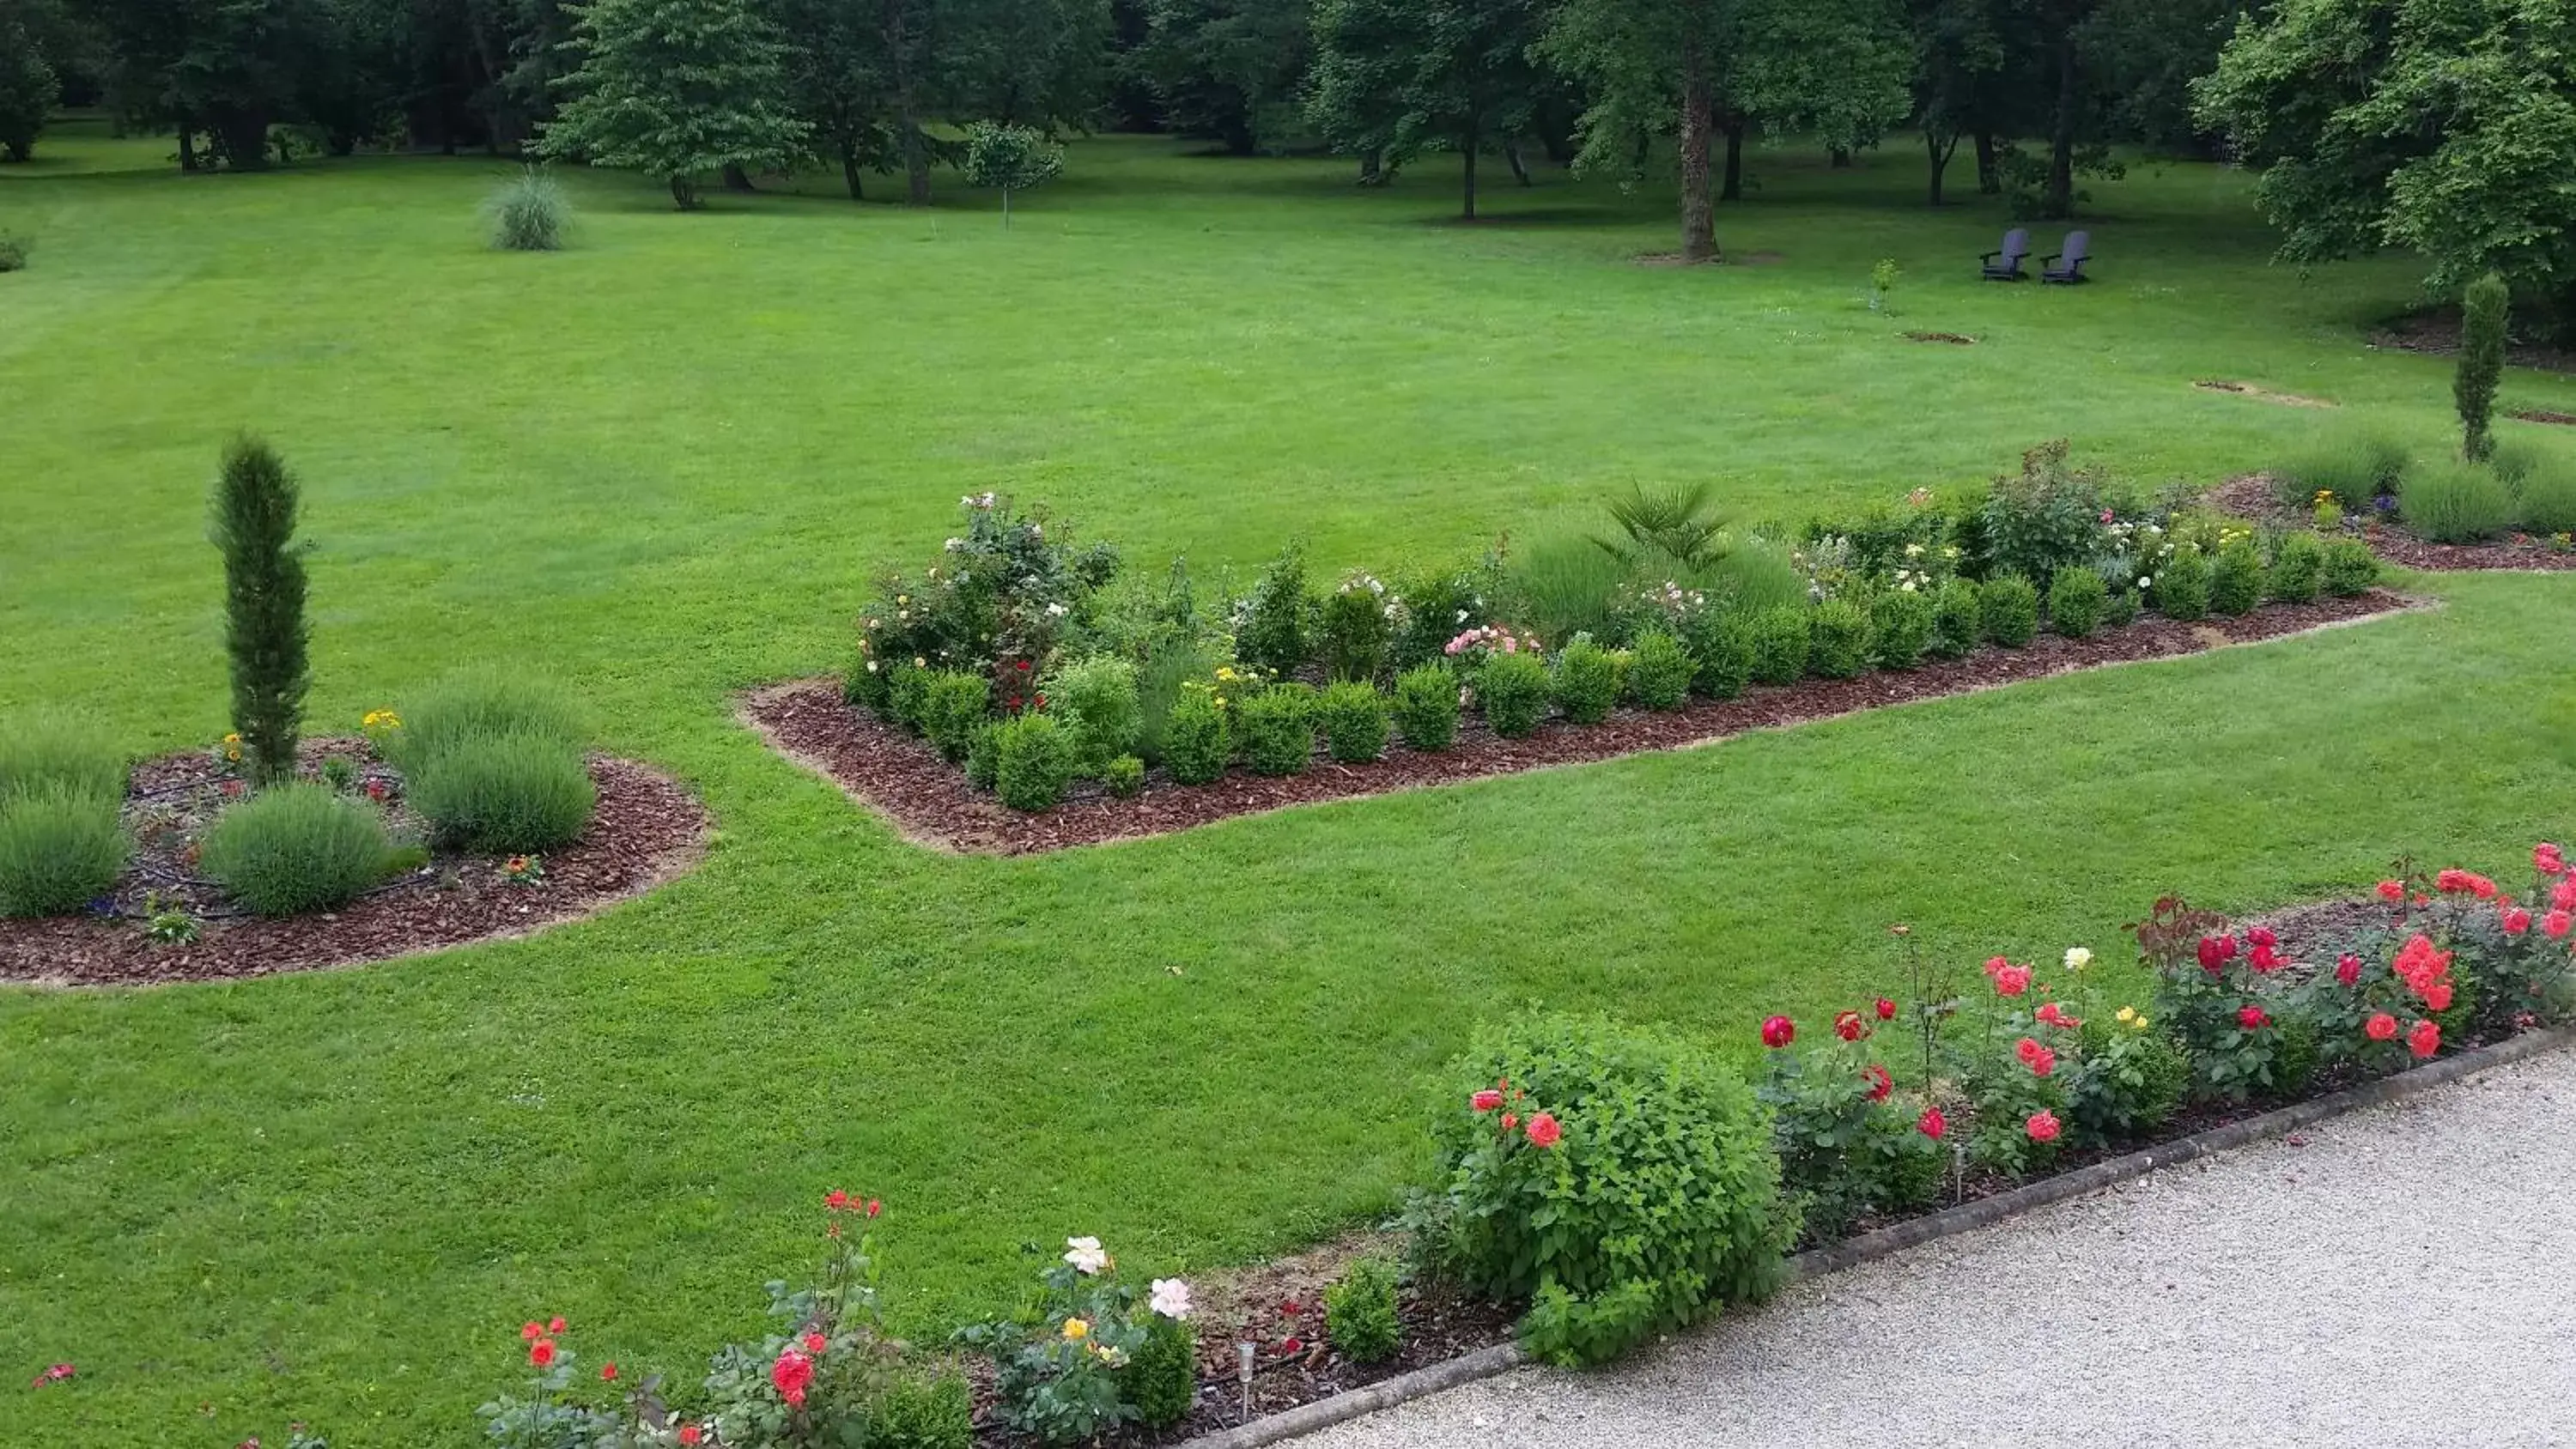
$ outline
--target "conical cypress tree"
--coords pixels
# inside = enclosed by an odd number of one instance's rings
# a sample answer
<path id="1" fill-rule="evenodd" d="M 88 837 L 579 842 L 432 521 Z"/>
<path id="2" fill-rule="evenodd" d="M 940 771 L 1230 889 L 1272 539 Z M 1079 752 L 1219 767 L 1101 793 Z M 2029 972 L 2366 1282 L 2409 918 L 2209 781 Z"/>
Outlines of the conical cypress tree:
<path id="1" fill-rule="evenodd" d="M 2505 364 L 2510 301 L 2508 287 L 2500 275 L 2490 272 L 2469 284 L 2464 293 L 2461 337 L 2454 382 L 2455 404 L 2463 426 L 2463 455 L 2471 461 L 2486 461 L 2493 450 L 2491 427 L 2495 398 Z"/>
<path id="2" fill-rule="evenodd" d="M 276 453 L 264 442 L 244 434 L 227 446 L 213 505 L 211 536 L 224 557 L 233 721 L 254 783 L 265 784 L 293 776 L 303 700 L 308 685 L 305 571 L 292 543 L 298 508 L 298 487 Z"/>

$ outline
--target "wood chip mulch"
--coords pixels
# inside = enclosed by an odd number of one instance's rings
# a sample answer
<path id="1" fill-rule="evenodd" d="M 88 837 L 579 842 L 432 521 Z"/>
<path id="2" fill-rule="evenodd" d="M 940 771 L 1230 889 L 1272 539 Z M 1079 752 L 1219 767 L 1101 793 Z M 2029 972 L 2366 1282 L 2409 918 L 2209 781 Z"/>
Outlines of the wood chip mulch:
<path id="1" fill-rule="evenodd" d="M 598 806 L 589 830 L 571 845 L 542 855 L 543 880 L 523 887 L 503 878 L 499 857 L 442 855 L 329 914 L 261 919 L 229 906 L 213 884 L 196 876 L 186 842 L 212 813 L 224 775 L 205 755 L 180 755 L 138 766 L 126 813 L 140 841 L 137 860 L 115 894 L 100 904 L 115 914 L 0 921 L 0 983 L 40 986 L 121 986 L 236 979 L 369 962 L 473 942 L 511 937 L 584 915 L 672 879 L 692 865 L 703 850 L 711 821 L 703 806 L 678 783 L 637 763 L 601 756 L 589 760 Z M 199 917 L 201 934 L 193 942 L 164 944 L 148 938 L 141 918 L 147 890 Z M 362 756 L 363 743 L 334 741 L 307 747 L 307 767 L 325 755 Z M 398 831 L 406 820 L 398 795 L 388 805 Z"/>
<path id="2" fill-rule="evenodd" d="M 2421 539 L 2398 527 L 2373 524 L 2349 532 L 2367 543 L 2385 563 L 2430 572 L 2479 571 L 2576 571 L 2576 551 L 2558 549 L 2543 540 L 2527 538 L 2482 544 L 2444 544 Z M 2206 494 L 2209 505 L 2227 514 L 2285 525 L 2306 526 L 2309 517 L 2283 508 L 2272 492 L 2273 474 L 2258 472 L 2234 477 Z"/>
<path id="3" fill-rule="evenodd" d="M 1303 775 L 1266 778 L 1237 768 L 1207 785 L 1179 785 L 1156 768 L 1137 798 L 1116 799 L 1095 785 L 1081 784 L 1057 807 L 1035 815 L 1012 811 L 971 785 L 927 743 L 844 701 L 837 681 L 819 678 L 771 686 L 744 697 L 741 716 L 770 743 L 883 815 L 918 844 L 977 853 L 1022 854 L 1164 834 L 1240 815 L 1700 744 L 1752 730 L 1781 727 L 2099 666 L 2184 655 L 2418 607 L 2419 601 L 2375 588 L 2358 597 L 2297 605 L 2272 604 L 2237 619 L 2186 625 L 2154 616 L 2079 641 L 2044 634 L 2022 649 L 1983 648 L 1958 661 L 1928 661 L 1918 669 L 1776 687 L 1755 686 L 1733 701 L 1694 700 L 1683 710 L 1662 713 L 1622 710 L 1597 727 L 1550 722 L 1529 738 L 1501 739 L 1470 714 L 1451 750 L 1421 754 L 1394 742 L 1380 762 L 1348 766 L 1320 756 Z"/>

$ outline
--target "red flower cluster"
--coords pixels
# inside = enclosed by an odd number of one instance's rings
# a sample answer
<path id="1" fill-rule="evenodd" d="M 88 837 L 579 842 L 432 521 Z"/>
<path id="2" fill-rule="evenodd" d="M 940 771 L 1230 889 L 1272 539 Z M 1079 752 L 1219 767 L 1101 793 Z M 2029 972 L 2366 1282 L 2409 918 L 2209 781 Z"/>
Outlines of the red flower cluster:
<path id="1" fill-rule="evenodd" d="M 2500 914 L 2500 925 L 2506 935 L 2515 936 L 2526 934 L 2534 923 L 2530 910 L 2520 907 L 2507 907 Z"/>
<path id="2" fill-rule="evenodd" d="M 882 1204 L 880 1200 L 871 1198 L 861 1202 L 846 1191 L 837 1188 L 827 1192 L 824 1202 L 827 1212 L 836 1214 L 848 1211 L 857 1211 L 872 1220 L 881 1214 Z"/>
<path id="3" fill-rule="evenodd" d="M 814 1372 L 813 1360 L 793 1347 L 782 1351 L 771 1370 L 772 1383 L 790 1407 L 802 1408 Z"/>
<path id="4" fill-rule="evenodd" d="M 1984 970 L 1997 993 L 2006 997 L 2015 997 L 2024 993 L 2031 984 L 2033 973 L 2030 967 L 2014 965 L 2006 957 L 1996 956 L 1985 963 Z"/>
<path id="5" fill-rule="evenodd" d="M 2493 900 L 2499 891 L 2493 879 L 2463 869 L 2445 868 L 2436 874 L 2436 890 L 2446 894 L 2470 894 L 2481 900 Z"/>
<path id="6" fill-rule="evenodd" d="M 2392 964 L 2395 973 L 2432 1013 L 2447 1010 L 2453 1000 L 2454 986 L 2449 977 L 2453 953 L 2438 950 L 2427 935 L 2419 932 L 2412 936 L 2400 949 Z"/>
<path id="7" fill-rule="evenodd" d="M 2036 1020 L 2063 1029 L 2073 1030 L 2081 1026 L 2080 1019 L 2066 1013 L 2057 1002 L 2049 1002 L 2042 1004 L 2034 1014 Z"/>
<path id="8" fill-rule="evenodd" d="M 1846 1042 L 1857 1042 L 1869 1033 L 1858 1011 L 1846 1010 L 1836 1014 L 1833 1020 L 1833 1029 L 1837 1037 Z"/>
<path id="9" fill-rule="evenodd" d="M 2542 930 L 2547 937 L 2554 940 L 2562 940 L 2568 937 L 2572 927 L 2576 927 L 2576 913 L 2566 908 L 2558 908 L 2549 912 L 2542 920 Z M 2570 880 L 2576 880 L 2576 876 L 2571 876 Z"/>
<path id="10" fill-rule="evenodd" d="M 1471 1107 L 1477 1113 L 1481 1114 L 1493 1112 L 1502 1106 L 1504 1099 L 1503 1093 L 1496 1089 L 1487 1088 L 1473 1093 L 1471 1097 Z"/>
<path id="11" fill-rule="evenodd" d="M 2016 1043 L 2016 1055 L 2036 1076 L 2044 1078 L 2052 1074 L 2056 1060 L 2056 1052 L 2025 1036 Z"/>
<path id="12" fill-rule="evenodd" d="M 2258 928 L 2248 931 L 2246 939 L 2251 948 L 2249 964 L 2255 972 L 2265 974 L 2275 971 L 2289 963 L 2279 954 L 2277 938 L 2269 928 Z"/>
<path id="13" fill-rule="evenodd" d="M 2032 1141 L 2044 1144 L 2054 1142 L 2061 1134 L 2062 1126 L 2058 1118 L 2050 1111 L 2044 1109 L 2028 1117 L 2025 1130 Z"/>
<path id="14" fill-rule="evenodd" d="M 691 1423 L 680 1426 L 677 1437 L 679 1444 L 689 1449 L 695 1449 L 704 1442 L 704 1431 L 701 1426 Z"/>
<path id="15" fill-rule="evenodd" d="M 2239 954 L 2239 945 L 2232 933 L 2203 937 L 2197 947 L 2197 961 L 2207 973 L 2216 976 Z"/>
<path id="16" fill-rule="evenodd" d="M 1873 1063 L 1865 1067 L 1861 1075 L 1869 1083 L 1866 1094 L 1870 1101 L 1885 1101 L 1892 1092 L 1893 1084 L 1891 1075 L 1884 1066 Z"/>
<path id="17" fill-rule="evenodd" d="M 1787 1016 L 1775 1015 L 1763 1021 L 1760 1030 L 1760 1038 L 1766 1048 L 1779 1049 L 1789 1046 L 1795 1039 L 1795 1026 Z"/>

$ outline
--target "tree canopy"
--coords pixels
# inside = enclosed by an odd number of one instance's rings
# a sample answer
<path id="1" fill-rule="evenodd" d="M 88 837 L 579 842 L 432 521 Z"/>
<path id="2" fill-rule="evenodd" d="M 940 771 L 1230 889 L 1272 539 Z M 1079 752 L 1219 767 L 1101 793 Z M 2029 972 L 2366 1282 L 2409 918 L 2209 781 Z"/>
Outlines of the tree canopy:
<path id="1" fill-rule="evenodd" d="M 697 207 L 696 177 L 726 167 L 784 167 L 803 154 L 811 129 L 780 107 L 786 50 L 767 22 L 743 0 L 595 0 L 579 12 L 571 48 L 583 57 L 579 68 L 560 83 L 571 95 L 539 137 L 540 154 L 641 171 L 663 179 L 681 210 Z"/>

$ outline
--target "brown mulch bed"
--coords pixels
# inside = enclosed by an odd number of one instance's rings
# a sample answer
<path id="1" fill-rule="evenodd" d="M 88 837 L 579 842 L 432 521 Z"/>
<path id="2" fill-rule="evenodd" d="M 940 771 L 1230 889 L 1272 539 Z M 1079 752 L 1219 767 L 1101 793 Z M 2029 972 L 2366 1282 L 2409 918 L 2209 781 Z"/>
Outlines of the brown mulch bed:
<path id="1" fill-rule="evenodd" d="M 2370 345 L 2435 355 L 2456 355 L 2462 326 L 2460 309 L 2453 304 L 2406 314 L 2370 332 Z M 2561 372 L 2576 371 L 2576 354 L 2538 341 L 2509 342 L 2506 359 L 2514 365 Z"/>
<path id="2" fill-rule="evenodd" d="M 2349 535 L 2363 539 L 2384 562 L 2425 571 L 2576 571 L 2576 550 L 2561 550 L 2542 540 L 2516 534 L 2515 539 L 2483 544 L 2443 544 L 2421 539 L 2398 527 L 2372 523 L 2355 527 L 2347 520 Z M 2235 477 L 2208 492 L 2206 502 L 2223 513 L 2288 525 L 2305 525 L 2309 517 L 2282 507 L 2272 493 L 2272 475 L 2258 472 Z"/>
<path id="3" fill-rule="evenodd" d="M 1694 700 L 1683 710 L 1662 713 L 1622 710 L 1597 727 L 1550 722 L 1525 739 L 1495 737 L 1474 714 L 1462 719 L 1456 746 L 1440 753 L 1417 753 L 1395 742 L 1380 762 L 1347 766 L 1321 756 L 1301 775 L 1266 778 L 1237 769 L 1206 785 L 1177 785 L 1157 768 L 1137 798 L 1116 799 L 1095 785 L 1079 785 L 1061 805 L 1039 814 L 1019 814 L 974 788 L 927 743 L 844 701 L 836 680 L 805 680 L 757 690 L 745 699 L 740 713 L 773 745 L 889 818 L 919 844 L 983 853 L 1020 854 L 1162 834 L 1245 814 L 1698 744 L 1757 729 L 1781 727 L 2103 665 L 2184 655 L 2229 644 L 2253 642 L 2414 607 L 2418 601 L 2376 588 L 2360 597 L 2267 607 L 2241 618 L 2186 625 L 2155 616 L 2078 641 L 2043 634 L 2021 650 L 1985 648 L 1956 661 L 1928 661 L 1916 670 L 1750 689 L 1730 701 Z"/>
<path id="4" fill-rule="evenodd" d="M 2530 409 L 2520 409 L 2509 411 L 2508 417 L 2529 422 L 2565 426 L 2576 426 L 2576 415 L 2552 410 Z"/>
<path id="5" fill-rule="evenodd" d="M 2274 391 L 2239 381 L 2210 379 L 2195 381 L 2192 386 L 2197 389 L 2245 396 L 2282 405 L 2306 408 L 2330 409 L 2340 406 L 2332 401 L 2308 396 Z"/>
<path id="6" fill-rule="evenodd" d="M 684 871 L 702 851 L 711 821 L 702 806 L 676 782 L 637 763 L 601 756 L 590 759 L 598 806 L 591 825 L 575 843 L 540 857 L 543 880 L 523 887 L 503 878 L 500 856 L 441 854 L 331 913 L 266 920 L 244 912 L 196 870 L 192 842 L 232 795 L 228 775 L 209 754 L 197 753 L 150 760 L 134 770 L 124 816 L 137 842 L 136 857 L 115 891 L 82 917 L 0 921 L 0 983 L 46 986 L 104 986 L 235 979 L 369 962 L 432 949 L 525 934 L 650 889 Z M 396 838 L 419 834 L 392 772 L 376 762 L 364 741 L 310 741 L 302 753 L 308 774 L 334 756 L 350 762 L 358 789 L 379 785 Z M 146 933 L 147 897 L 197 918 L 201 934 L 191 943 L 156 943 Z"/>
<path id="7" fill-rule="evenodd" d="M 1974 345 L 1977 339 L 1971 336 L 1951 332 L 1909 330 L 1899 334 L 1905 339 L 1917 342 L 1956 345 Z"/>

